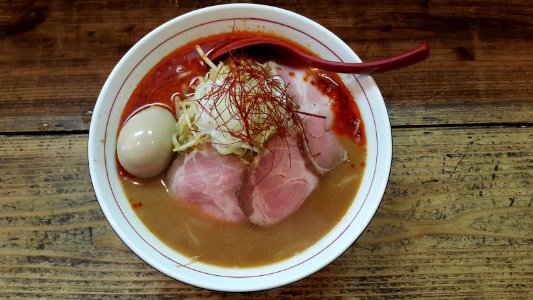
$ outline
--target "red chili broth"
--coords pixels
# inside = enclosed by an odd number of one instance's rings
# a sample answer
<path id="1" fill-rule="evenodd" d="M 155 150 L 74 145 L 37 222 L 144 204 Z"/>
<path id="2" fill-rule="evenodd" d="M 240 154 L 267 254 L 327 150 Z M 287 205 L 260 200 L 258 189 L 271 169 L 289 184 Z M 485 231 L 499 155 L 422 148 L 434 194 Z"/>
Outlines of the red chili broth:
<path id="1" fill-rule="evenodd" d="M 125 107 L 121 120 L 122 125 L 129 116 L 139 108 L 151 104 L 162 104 L 174 110 L 174 105 L 171 99 L 172 95 L 181 89 L 182 85 L 187 84 L 196 76 L 207 73 L 209 69 L 200 57 L 195 48 L 197 44 L 206 52 L 218 45 L 237 39 L 260 35 L 281 39 L 292 44 L 303 51 L 310 53 L 308 49 L 302 47 L 291 41 L 278 36 L 262 33 L 234 32 L 221 34 L 199 39 L 189 43 L 173 52 L 157 64 L 142 80 L 132 94 Z M 361 144 L 365 144 L 364 127 L 360 113 L 351 94 L 347 89 L 337 74 L 322 71 L 323 76 L 313 76 L 312 82 L 324 94 L 328 96 L 333 100 L 332 109 L 334 113 L 333 129 L 336 134 L 345 135 L 353 139 L 360 137 Z M 285 57 L 277 57 L 276 61 L 283 64 L 294 65 L 295 61 L 286 55 Z M 191 71 L 189 76 L 178 77 L 176 69 L 180 67 L 183 72 Z M 252 54 L 261 61 L 266 54 L 260 52 Z M 357 132 L 355 122 L 360 122 Z"/>

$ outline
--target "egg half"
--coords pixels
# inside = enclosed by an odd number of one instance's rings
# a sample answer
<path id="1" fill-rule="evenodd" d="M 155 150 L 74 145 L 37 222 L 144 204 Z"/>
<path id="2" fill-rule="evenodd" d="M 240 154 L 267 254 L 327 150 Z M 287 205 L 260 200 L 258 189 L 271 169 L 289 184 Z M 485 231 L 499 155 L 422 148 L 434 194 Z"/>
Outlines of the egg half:
<path id="1" fill-rule="evenodd" d="M 176 132 L 176 121 L 174 116 L 171 112 L 164 108 L 159 106 L 151 106 L 133 115 L 124 125 L 120 131 L 117 142 L 117 154 L 120 165 L 131 175 L 140 178 L 148 178 L 156 176 L 165 170 L 171 162 L 173 155 L 172 135 Z"/>

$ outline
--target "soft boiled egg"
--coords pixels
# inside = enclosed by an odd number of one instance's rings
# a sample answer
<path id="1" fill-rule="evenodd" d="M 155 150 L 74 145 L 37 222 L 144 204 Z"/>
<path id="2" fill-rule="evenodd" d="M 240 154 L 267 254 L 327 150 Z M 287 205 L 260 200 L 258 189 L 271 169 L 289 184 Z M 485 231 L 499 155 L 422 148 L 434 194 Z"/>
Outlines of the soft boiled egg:
<path id="1" fill-rule="evenodd" d="M 130 174 L 139 178 L 148 178 L 156 176 L 165 170 L 168 166 L 173 156 L 173 151 L 172 136 L 176 130 L 176 122 L 175 118 L 171 112 L 164 108 L 159 106 L 151 106 L 133 115 L 124 125 L 120 131 L 117 143 L 117 154 L 120 165 Z"/>

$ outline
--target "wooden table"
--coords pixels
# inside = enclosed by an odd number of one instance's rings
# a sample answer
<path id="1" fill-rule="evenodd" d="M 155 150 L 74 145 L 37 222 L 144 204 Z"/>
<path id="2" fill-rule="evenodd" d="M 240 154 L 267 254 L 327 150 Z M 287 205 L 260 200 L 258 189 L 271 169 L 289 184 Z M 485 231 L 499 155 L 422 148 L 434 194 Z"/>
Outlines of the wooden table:
<path id="1" fill-rule="evenodd" d="M 495 1 L 391 1 L 262 1 L 303 14 L 319 22 L 341 37 L 365 60 L 381 58 L 409 49 L 427 38 L 432 48 L 431 58 L 419 65 L 375 76 L 388 107 L 393 129 L 393 166 L 387 190 L 376 216 L 364 233 L 349 250 L 327 267 L 303 280 L 281 288 L 249 294 L 226 294 L 196 288 L 166 277 L 142 261 L 121 242 L 104 217 L 93 192 L 87 163 L 87 139 L 91 112 L 100 89 L 111 70 L 125 52 L 146 33 L 171 18 L 204 6 L 218 4 L 222 1 L 41 1 L 12 0 L 0 3 L 0 297 L 5 298 L 149 298 L 287 298 L 292 297 L 401 298 L 532 298 L 533 293 L 533 6 L 530 0 Z"/>

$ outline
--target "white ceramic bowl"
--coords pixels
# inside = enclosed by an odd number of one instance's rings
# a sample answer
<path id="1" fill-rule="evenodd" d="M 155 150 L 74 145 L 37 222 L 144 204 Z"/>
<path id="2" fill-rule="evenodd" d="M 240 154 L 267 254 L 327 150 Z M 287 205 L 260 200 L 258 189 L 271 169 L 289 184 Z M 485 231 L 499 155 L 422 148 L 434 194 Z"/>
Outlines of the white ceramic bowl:
<path id="1" fill-rule="evenodd" d="M 120 185 L 115 158 L 116 143 L 120 117 L 130 95 L 143 77 L 155 64 L 178 47 L 198 38 L 232 30 L 233 28 L 271 32 L 288 38 L 306 47 L 326 59 L 349 62 L 361 62 L 356 54 L 340 39 L 318 23 L 292 12 L 268 6 L 248 4 L 231 4 L 205 8 L 182 15 L 164 24 L 152 31 L 131 48 L 115 67 L 103 87 L 96 104 L 91 122 L 88 147 L 90 171 L 94 189 L 102 210 L 115 231 L 129 248 L 150 265 L 171 277 L 186 283 L 204 288 L 223 291 L 253 291 L 277 287 L 293 282 L 309 275 L 325 266 L 344 252 L 359 236 L 369 223 L 380 203 L 387 183 L 390 169 L 392 150 L 390 125 L 385 105 L 378 88 L 371 77 L 347 75 L 341 77 L 353 94 L 361 113 L 365 127 L 367 146 L 366 168 L 360 189 L 346 215 L 326 236 L 305 251 L 289 259 L 272 264 L 258 267 L 238 269 L 219 267 L 196 262 L 191 264 L 189 259 L 164 244 L 143 225 L 130 206 Z"/>

